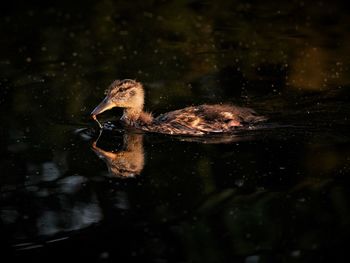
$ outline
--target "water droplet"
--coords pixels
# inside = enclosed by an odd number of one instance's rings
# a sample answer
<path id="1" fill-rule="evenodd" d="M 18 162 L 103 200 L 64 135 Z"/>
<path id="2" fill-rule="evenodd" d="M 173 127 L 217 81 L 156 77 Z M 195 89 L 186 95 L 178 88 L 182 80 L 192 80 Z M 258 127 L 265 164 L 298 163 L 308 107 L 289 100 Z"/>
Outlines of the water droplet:
<path id="1" fill-rule="evenodd" d="M 294 250 L 296 251 L 292 251 L 291 254 L 292 257 L 299 257 L 301 255 L 301 251 L 299 250 Z"/>
<path id="2" fill-rule="evenodd" d="M 101 259 L 107 259 L 109 257 L 109 253 L 106 251 L 105 251 L 101 253 L 100 256 Z"/>
<path id="3" fill-rule="evenodd" d="M 257 255 L 252 255 L 254 256 L 249 256 L 245 259 L 245 263 L 255 263 L 259 262 L 259 256 Z"/>

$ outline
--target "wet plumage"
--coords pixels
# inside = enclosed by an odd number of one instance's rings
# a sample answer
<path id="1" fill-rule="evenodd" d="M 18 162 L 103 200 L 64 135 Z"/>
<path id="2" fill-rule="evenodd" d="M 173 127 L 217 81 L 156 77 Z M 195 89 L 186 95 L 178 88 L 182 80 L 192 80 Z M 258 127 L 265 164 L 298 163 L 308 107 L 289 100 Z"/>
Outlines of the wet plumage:
<path id="1" fill-rule="evenodd" d="M 155 117 L 148 113 L 143 111 L 144 97 L 144 90 L 140 83 L 133 80 L 113 81 L 108 89 L 105 99 L 96 107 L 92 113 L 93 117 L 113 107 L 120 107 L 124 108 L 124 113 L 121 119 L 125 124 L 145 131 L 155 132 L 168 134 L 189 135 L 201 135 L 213 133 L 227 133 L 232 132 L 235 128 L 246 125 L 250 125 L 265 120 L 263 116 L 257 115 L 255 111 L 249 108 L 240 107 L 228 104 L 202 105 L 189 107 L 165 113 Z"/>

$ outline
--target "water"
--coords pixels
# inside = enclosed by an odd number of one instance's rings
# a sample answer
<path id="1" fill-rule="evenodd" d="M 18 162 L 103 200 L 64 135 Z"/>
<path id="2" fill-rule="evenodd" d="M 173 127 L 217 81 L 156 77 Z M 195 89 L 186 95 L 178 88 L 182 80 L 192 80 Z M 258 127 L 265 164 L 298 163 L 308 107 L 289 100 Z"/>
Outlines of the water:
<path id="1" fill-rule="evenodd" d="M 17 259 L 42 258 L 49 260 L 72 258 L 82 260 L 107 261 L 174 262 L 267 262 L 275 261 L 296 262 L 344 261 L 347 257 L 347 243 L 350 230 L 349 189 L 350 139 L 348 130 L 349 120 L 349 55 L 348 38 L 349 18 L 342 3 L 322 3 L 310 4 L 302 2 L 256 4 L 224 1 L 214 2 L 189 1 L 124 3 L 108 1 L 87 1 L 83 6 L 67 1 L 55 5 L 45 4 L 40 6 L 15 2 L 1 9 L 0 27 L 3 37 L 0 43 L 0 102 L 1 112 L 0 211 L 1 255 Z M 88 114 L 103 97 L 103 90 L 116 78 L 134 78 L 144 83 L 146 90 L 146 108 L 156 115 L 171 110 L 202 103 L 229 102 L 251 107 L 270 118 L 264 125 L 238 131 L 232 135 L 199 138 L 146 134 L 131 130 L 105 130 L 97 141 L 99 130 Z M 100 116 L 103 122 L 116 122 L 122 113 L 117 108 Z"/>

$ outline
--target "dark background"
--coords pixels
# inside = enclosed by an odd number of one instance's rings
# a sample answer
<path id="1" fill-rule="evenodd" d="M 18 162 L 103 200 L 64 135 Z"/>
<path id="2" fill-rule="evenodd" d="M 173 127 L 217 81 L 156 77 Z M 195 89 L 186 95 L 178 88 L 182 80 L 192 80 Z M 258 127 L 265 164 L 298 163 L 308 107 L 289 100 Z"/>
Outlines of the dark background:
<path id="1" fill-rule="evenodd" d="M 2 255 L 9 260 L 43 259 L 52 261 L 70 259 L 99 261 L 176 262 L 343 262 L 348 250 L 349 211 L 349 103 L 350 19 L 345 4 L 339 1 L 286 1 L 282 2 L 268 1 L 105 1 L 72 1 L 11 1 L 1 6 L 0 13 L 0 122 L 0 235 Z M 156 114 L 190 105 L 227 102 L 251 107 L 270 118 L 265 126 L 237 133 L 230 143 L 205 144 L 202 139 L 182 138 L 153 134 L 144 134 L 145 165 L 139 177 L 124 179 L 109 174 L 106 166 L 91 149 L 92 140 L 97 137 L 96 125 L 88 117 L 91 111 L 103 97 L 104 90 L 113 80 L 131 78 L 142 82 L 146 90 L 146 109 Z M 109 132 L 102 135 L 98 144 L 108 150 L 120 151 L 123 147 L 123 132 Z M 117 121 L 121 111 L 117 109 L 103 115 L 102 120 Z"/>

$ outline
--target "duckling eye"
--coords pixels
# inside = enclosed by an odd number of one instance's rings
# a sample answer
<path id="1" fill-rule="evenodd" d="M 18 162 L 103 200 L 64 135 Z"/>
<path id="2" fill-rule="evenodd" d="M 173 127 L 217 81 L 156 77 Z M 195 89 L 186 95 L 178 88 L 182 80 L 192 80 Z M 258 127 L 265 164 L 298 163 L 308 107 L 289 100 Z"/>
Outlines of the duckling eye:
<path id="1" fill-rule="evenodd" d="M 120 87 L 122 88 L 119 88 L 119 92 L 124 92 L 129 88 L 124 87 Z"/>

